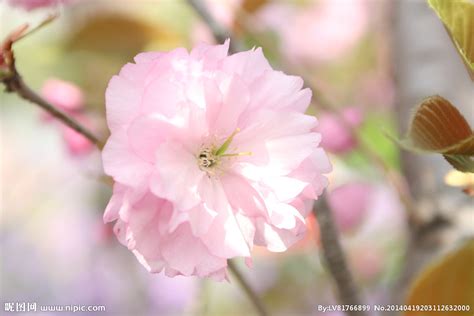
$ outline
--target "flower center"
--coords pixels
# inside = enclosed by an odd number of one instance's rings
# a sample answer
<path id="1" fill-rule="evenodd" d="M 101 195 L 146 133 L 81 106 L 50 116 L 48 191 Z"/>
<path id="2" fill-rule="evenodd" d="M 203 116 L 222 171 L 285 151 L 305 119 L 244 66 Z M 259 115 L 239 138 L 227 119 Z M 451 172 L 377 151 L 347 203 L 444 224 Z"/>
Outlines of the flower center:
<path id="1" fill-rule="evenodd" d="M 215 145 L 207 146 L 203 146 L 200 151 L 197 157 L 199 168 L 204 171 L 209 175 L 215 175 L 216 171 L 222 169 L 222 163 L 224 158 L 228 158 L 240 156 L 250 155 L 253 153 L 249 152 L 231 153 L 226 153 L 234 137 L 240 130 L 238 127 L 224 142 L 218 149 Z"/>
<path id="2" fill-rule="evenodd" d="M 205 147 L 201 150 L 201 151 L 198 157 L 199 161 L 199 166 L 201 169 L 205 169 L 213 167 L 217 162 L 218 161 L 218 157 L 213 153 L 212 149 Z"/>

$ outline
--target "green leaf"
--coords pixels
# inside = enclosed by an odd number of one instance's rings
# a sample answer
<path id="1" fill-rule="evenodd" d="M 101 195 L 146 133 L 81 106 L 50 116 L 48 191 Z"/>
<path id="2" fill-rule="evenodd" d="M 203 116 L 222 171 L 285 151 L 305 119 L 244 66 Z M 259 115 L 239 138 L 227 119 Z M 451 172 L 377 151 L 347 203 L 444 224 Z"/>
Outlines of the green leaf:
<path id="1" fill-rule="evenodd" d="M 428 2 L 431 7 L 437 14 L 443 23 L 449 35 L 461 56 L 465 64 L 471 78 L 474 82 L 474 3 L 468 0 L 428 0 Z"/>
<path id="2" fill-rule="evenodd" d="M 398 143 L 407 150 L 424 153 L 426 152 L 442 154 L 449 163 L 458 170 L 464 172 L 473 172 L 474 168 L 474 164 L 472 157 L 474 154 L 474 135 L 470 126 L 462 114 L 447 100 L 439 96 L 433 96 L 425 99 L 421 103 L 415 110 L 410 126 L 409 130 L 405 138 Z"/>
<path id="3" fill-rule="evenodd" d="M 460 248 L 444 257 L 439 261 L 425 268 L 412 285 L 409 291 L 405 304 L 409 306 L 415 306 L 443 305 L 448 308 L 447 310 L 417 311 L 413 309 L 404 313 L 405 316 L 426 315 L 434 316 L 439 315 L 472 315 L 474 308 L 474 240 L 469 240 Z M 457 306 L 469 305 L 469 311 L 458 311 L 450 310 L 448 305 Z"/>

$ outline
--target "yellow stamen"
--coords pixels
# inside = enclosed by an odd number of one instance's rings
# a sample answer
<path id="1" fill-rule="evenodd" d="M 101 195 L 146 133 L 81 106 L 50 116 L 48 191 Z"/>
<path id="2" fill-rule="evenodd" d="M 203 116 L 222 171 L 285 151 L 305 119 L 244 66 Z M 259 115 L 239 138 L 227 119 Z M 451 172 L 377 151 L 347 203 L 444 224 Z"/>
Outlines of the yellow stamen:
<path id="1" fill-rule="evenodd" d="M 238 153 L 224 154 L 223 154 L 219 156 L 224 157 L 241 156 L 251 156 L 252 154 L 252 152 L 242 152 Z"/>

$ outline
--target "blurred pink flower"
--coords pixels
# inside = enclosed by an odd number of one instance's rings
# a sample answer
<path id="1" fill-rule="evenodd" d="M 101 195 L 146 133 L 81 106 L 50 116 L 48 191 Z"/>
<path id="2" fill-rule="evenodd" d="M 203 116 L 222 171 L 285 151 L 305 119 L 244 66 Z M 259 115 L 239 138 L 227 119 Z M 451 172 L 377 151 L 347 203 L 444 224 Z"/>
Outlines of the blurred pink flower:
<path id="1" fill-rule="evenodd" d="M 359 127 L 363 120 L 363 113 L 358 107 L 348 107 L 343 110 L 340 116 L 330 112 L 321 113 L 319 117 L 319 124 L 317 129 L 322 135 L 321 147 L 335 154 L 342 154 L 351 151 L 358 144 L 348 127 Z"/>
<path id="2" fill-rule="evenodd" d="M 69 127 L 62 124 L 61 129 L 63 138 L 69 152 L 73 156 L 80 156 L 85 155 L 91 152 L 94 148 L 94 144 L 84 136 Z"/>
<path id="3" fill-rule="evenodd" d="M 371 185 L 362 183 L 354 182 L 337 187 L 328 193 L 328 202 L 334 217 L 337 225 L 342 232 L 348 232 L 353 230 L 359 226 L 365 217 L 369 206 L 370 198 L 371 194 L 373 194 L 373 190 Z"/>
<path id="4" fill-rule="evenodd" d="M 227 259 L 240 256 L 250 259 L 253 245 L 259 245 L 276 252 L 284 251 L 303 237 L 306 229 L 305 218 L 311 210 L 311 201 L 319 196 L 328 183 L 324 175 L 332 168 L 323 150 L 317 146 L 321 136 L 313 131 L 317 123 L 316 118 L 304 114 L 311 97 L 311 90 L 302 88 L 303 79 L 272 70 L 260 48 L 227 56 L 229 41 L 222 45 L 199 45 L 189 53 L 185 49 L 179 48 L 167 53 L 153 52 L 139 54 L 133 63 L 125 65 L 118 76 L 112 77 L 106 92 L 107 119 L 111 134 L 103 151 L 104 171 L 115 179 L 114 192 L 103 217 L 106 222 L 116 220 L 115 231 L 119 240 L 129 248 L 150 272 L 164 271 L 167 276 L 179 275 L 209 277 L 219 280 L 226 278 Z"/>
<path id="5" fill-rule="evenodd" d="M 48 79 L 44 84 L 41 91 L 42 96 L 49 102 L 85 126 L 90 128 L 92 125 L 91 121 L 82 113 L 84 106 L 84 99 L 83 94 L 80 88 L 74 84 L 69 82 L 57 79 Z M 62 123 L 59 127 L 63 138 L 69 152 L 72 156 L 81 156 L 89 153 L 93 150 L 94 146 L 86 137 L 67 126 Z M 49 122 L 55 119 L 47 112 L 42 112 L 42 119 Z"/>
<path id="6" fill-rule="evenodd" d="M 218 0 L 204 0 L 208 9 L 214 18 L 221 24 L 228 28 L 231 28 L 234 21 L 237 10 L 239 9 L 243 0 L 224 0 L 226 1 Z"/>
<path id="7" fill-rule="evenodd" d="M 365 0 L 323 0 L 321 1 L 311 1 L 305 6 L 296 6 L 291 4 L 278 2 L 271 3 L 264 8 L 259 15 L 260 21 L 277 31 L 281 38 L 281 46 L 284 52 L 291 61 L 299 63 L 303 61 L 310 62 L 318 62 L 332 60 L 339 58 L 350 51 L 365 33 L 368 22 L 368 14 Z"/>
<path id="8" fill-rule="evenodd" d="M 333 212 L 336 222 L 344 234 L 343 243 L 348 252 L 348 257 L 357 277 L 362 281 L 376 280 L 380 275 L 384 275 L 394 268 L 393 263 L 398 261 L 403 251 L 403 242 L 407 234 L 406 230 L 405 211 L 395 190 L 386 184 L 379 183 L 350 182 L 330 191 L 328 200 Z"/>
<path id="9" fill-rule="evenodd" d="M 41 8 L 53 7 L 66 2 L 71 1 L 69 0 L 8 0 L 8 1 L 11 6 L 24 8 L 22 9 L 29 11 Z"/>
<path id="10" fill-rule="evenodd" d="M 69 82 L 53 78 L 47 80 L 43 85 L 41 92 L 42 96 L 49 102 L 64 111 L 70 113 L 77 111 L 82 109 L 84 105 L 84 99 L 83 94 L 80 88 L 74 84 Z"/>

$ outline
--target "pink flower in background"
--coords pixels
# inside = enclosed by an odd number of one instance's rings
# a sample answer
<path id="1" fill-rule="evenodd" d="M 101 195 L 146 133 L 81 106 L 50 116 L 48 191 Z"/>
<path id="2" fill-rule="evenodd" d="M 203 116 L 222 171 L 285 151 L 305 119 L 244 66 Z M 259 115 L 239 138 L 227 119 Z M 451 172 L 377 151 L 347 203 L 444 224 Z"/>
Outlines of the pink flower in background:
<path id="1" fill-rule="evenodd" d="M 68 2 L 68 0 L 8 0 L 8 3 L 12 6 L 16 7 L 20 7 L 28 11 L 29 11 L 41 8 L 53 7 L 58 5 L 64 3 Z"/>
<path id="2" fill-rule="evenodd" d="M 85 155 L 89 153 L 93 150 L 95 145 L 91 142 L 86 137 L 79 133 L 69 127 L 62 124 L 61 127 L 61 132 L 65 143 L 69 152 L 73 156 L 80 156 Z M 86 126 L 90 126 L 91 124 L 87 124 L 86 121 L 89 122 L 84 118 L 78 120 Z"/>
<path id="3" fill-rule="evenodd" d="M 44 84 L 41 91 L 42 96 L 49 102 L 88 128 L 92 127 L 92 122 L 82 113 L 84 109 L 84 97 L 80 88 L 72 83 L 57 79 L 48 79 Z M 60 123 L 59 127 L 63 138 L 69 153 L 73 156 L 80 156 L 88 154 L 93 150 L 94 146 L 89 140 L 82 135 L 64 124 Z M 42 119 L 48 122 L 54 121 L 54 117 L 47 112 L 42 112 Z"/>
<path id="4" fill-rule="evenodd" d="M 249 258 L 255 244 L 276 252 L 284 251 L 303 237 L 306 229 L 305 218 L 311 210 L 311 201 L 319 196 L 328 183 L 324 175 L 332 169 L 323 150 L 318 147 L 320 135 L 314 131 L 317 124 L 316 118 L 304 114 L 311 97 L 311 90 L 302 88 L 303 79 L 272 70 L 260 48 L 227 56 L 229 41 L 222 45 L 199 45 L 189 53 L 185 49 L 179 48 L 167 53 L 153 52 L 139 54 L 133 63 L 125 65 L 118 76 L 112 78 L 106 92 L 107 119 L 111 134 L 103 151 L 104 171 L 115 179 L 114 192 L 103 217 L 106 222 L 117 220 L 115 230 L 118 239 L 129 248 L 150 272 L 164 271 L 167 276 L 179 275 L 209 277 L 219 280 L 226 278 L 227 259 L 239 256 Z"/>
<path id="5" fill-rule="evenodd" d="M 262 10 L 259 16 L 262 22 L 278 32 L 281 38 L 283 52 L 294 62 L 299 63 L 303 61 L 310 62 L 322 62 L 339 58 L 351 50 L 364 34 L 368 23 L 368 14 L 366 5 L 364 0 L 324 0 L 322 1 L 310 1 L 308 5 L 300 7 L 286 3 L 277 2 L 271 3 Z M 287 23 L 280 22 L 285 20 Z"/>
<path id="6" fill-rule="evenodd" d="M 232 28 L 235 18 L 235 16 L 241 5 L 244 0 L 228 0 L 224 1 L 220 0 L 203 0 L 212 15 L 218 22 L 228 28 Z"/>
<path id="7" fill-rule="evenodd" d="M 340 116 L 336 114 L 327 112 L 323 113 L 319 116 L 319 125 L 317 129 L 322 135 L 321 147 L 335 154 L 343 154 L 348 152 L 355 148 L 358 143 L 352 134 L 350 128 L 354 128 L 360 126 L 363 120 L 363 113 L 359 108 L 353 107 L 348 107 L 343 110 Z"/>
<path id="8" fill-rule="evenodd" d="M 357 278 L 364 281 L 374 280 L 381 275 L 393 269 L 393 264 L 398 261 L 403 251 L 403 241 L 407 235 L 405 224 L 405 211 L 396 191 L 386 184 L 377 182 L 372 183 L 362 182 L 349 182 L 334 189 L 328 193 L 328 202 L 337 225 L 342 230 L 344 247 L 348 252 L 348 258 Z"/>
<path id="9" fill-rule="evenodd" d="M 84 99 L 82 91 L 79 87 L 72 83 L 57 79 L 52 78 L 47 80 L 43 85 L 41 92 L 42 96 L 49 102 L 64 111 L 69 113 L 73 113 L 84 108 Z"/>
<path id="10" fill-rule="evenodd" d="M 370 197 L 373 192 L 372 185 L 356 182 L 343 185 L 336 188 L 328 193 L 328 202 L 334 217 L 337 225 L 341 231 L 346 232 L 351 231 L 358 227 L 365 217 L 369 206 Z"/>

